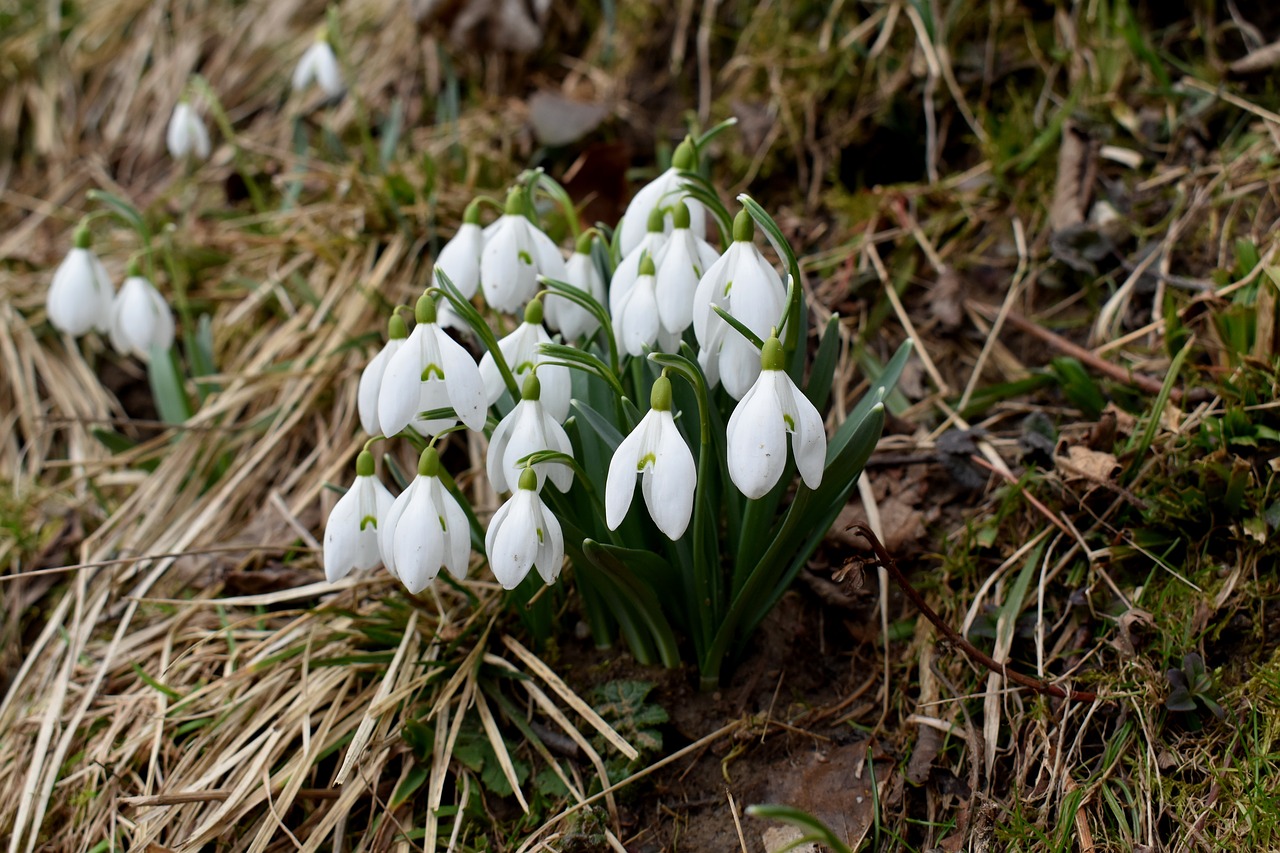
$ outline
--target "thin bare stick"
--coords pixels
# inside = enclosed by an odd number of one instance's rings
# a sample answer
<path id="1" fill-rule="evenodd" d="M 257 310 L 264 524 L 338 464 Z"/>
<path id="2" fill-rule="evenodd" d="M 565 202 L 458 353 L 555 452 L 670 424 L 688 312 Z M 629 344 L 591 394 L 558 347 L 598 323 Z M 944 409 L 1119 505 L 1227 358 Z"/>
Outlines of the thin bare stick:
<path id="1" fill-rule="evenodd" d="M 1066 690 L 1042 680 L 1021 674 L 1008 668 L 1007 664 L 1000 663 L 976 647 L 954 629 L 930 607 L 921 594 L 912 586 L 883 545 L 868 526 L 858 523 L 846 528 L 867 539 L 876 556 L 877 565 L 886 569 L 908 598 L 934 626 L 953 644 L 958 647 L 972 660 L 1015 683 L 1045 695 L 1077 702 L 1093 702 L 1099 698 L 1095 692 Z"/>

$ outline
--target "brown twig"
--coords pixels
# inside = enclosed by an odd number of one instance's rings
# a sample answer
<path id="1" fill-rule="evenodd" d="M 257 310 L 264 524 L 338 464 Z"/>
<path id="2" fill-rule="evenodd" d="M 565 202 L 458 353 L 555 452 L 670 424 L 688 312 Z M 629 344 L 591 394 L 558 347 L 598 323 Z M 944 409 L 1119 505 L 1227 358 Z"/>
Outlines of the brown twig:
<path id="1" fill-rule="evenodd" d="M 958 647 L 971 659 L 1013 682 L 1045 695 L 1080 702 L 1094 702 L 1098 697 L 1095 692 L 1066 690 L 1044 681 L 1009 669 L 1006 664 L 1000 663 L 976 647 L 955 630 L 932 609 L 922 596 L 908 581 L 886 549 L 869 527 L 862 524 L 853 524 L 848 529 L 865 538 L 870 544 L 880 566 L 884 567 L 910 600 L 935 627 L 954 645 Z"/>
<path id="2" fill-rule="evenodd" d="M 1119 382 L 1134 385 L 1146 393 L 1159 394 L 1162 389 L 1162 380 L 1129 371 L 1100 357 L 1088 349 L 1042 327 L 1013 311 L 1008 311 L 1005 317 L 1006 324 L 1037 338 L 1064 354 L 1076 358 L 1091 369 Z M 990 319 L 998 314 L 998 308 L 970 300 L 969 304 L 972 308 Z M 1170 390 L 1169 398 L 1175 402 L 1181 402 L 1183 395 L 1181 389 L 1175 387 Z"/>

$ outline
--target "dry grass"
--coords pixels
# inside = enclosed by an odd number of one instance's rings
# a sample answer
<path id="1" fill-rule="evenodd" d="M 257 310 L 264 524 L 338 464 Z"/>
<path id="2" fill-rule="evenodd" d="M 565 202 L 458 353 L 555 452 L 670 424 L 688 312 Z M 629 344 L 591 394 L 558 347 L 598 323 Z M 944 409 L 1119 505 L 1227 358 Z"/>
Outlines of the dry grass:
<path id="1" fill-rule="evenodd" d="M 1014 2 L 969 15 L 928 3 L 679 3 L 672 19 L 630 3 L 611 21 L 558 2 L 542 47 L 526 58 L 461 49 L 414 20 L 412 4 L 362 1 L 341 6 L 342 55 L 355 91 L 334 108 L 284 93 L 291 66 L 324 16 L 324 4 L 120 3 L 89 4 L 64 21 L 56 6 L 20 5 L 0 31 L 0 486 L 3 629 L 0 635 L 0 832 L 11 850 L 458 849 L 498 849 L 558 849 L 599 803 L 602 845 L 623 849 L 622 786 L 703 758 L 731 736 L 801 727 L 835 740 L 863 730 L 900 760 L 873 758 L 879 820 L 865 837 L 886 848 L 1172 849 L 1276 843 L 1274 576 L 1272 535 L 1241 514 L 1197 530 L 1161 501 L 1191 493 L 1185 475 L 1218 460 L 1264 471 L 1272 439 L 1215 457 L 1194 442 L 1232 417 L 1274 429 L 1274 228 L 1280 218 L 1280 115 L 1266 83 L 1219 91 L 1220 52 L 1238 51 L 1237 27 L 1202 10 L 1129 41 L 1115 2 L 1080 4 L 1028 23 Z M 954 625 L 990 631 L 993 654 L 1037 675 L 1099 690 L 1099 703 L 1062 705 L 1018 692 L 939 647 L 923 619 L 875 647 L 904 611 L 886 611 L 883 630 L 845 637 L 864 669 L 830 707 L 712 719 L 689 746 L 616 785 L 608 766 L 634 748 L 518 637 L 494 585 L 478 579 L 409 601 L 382 575 L 323 585 L 315 540 L 358 446 L 353 383 L 379 335 L 386 306 L 417 296 L 433 245 L 477 187 L 500 187 L 534 154 L 519 96 L 534 83 L 609 103 L 616 136 L 646 147 L 686 109 L 708 120 L 738 114 L 741 129 L 717 143 L 724 172 L 760 188 L 806 255 L 816 321 L 838 311 L 848 347 L 833 396 L 838 412 L 856 402 L 858 373 L 905 333 L 922 354 L 893 404 L 901 427 L 881 445 L 880 458 L 965 464 L 988 482 L 979 489 L 902 498 L 898 473 L 873 463 L 857 510 L 892 541 L 895 525 L 920 522 L 897 546 L 920 551 L 925 517 L 937 530 L 936 558 L 918 561 L 939 609 Z M 43 320 L 43 292 L 93 188 L 131 200 L 155 229 L 165 287 L 212 320 L 215 373 L 198 380 L 208 397 L 181 427 L 156 422 L 143 370 L 90 341 L 61 340 Z M 238 134 L 190 176 L 164 156 L 163 127 L 191 72 L 210 80 Z M 1019 455 L 1027 415 L 1049 415 L 1065 443 L 1108 453 L 1145 429 L 1156 422 L 1143 452 L 1118 455 L 1124 480 L 1061 464 L 1038 470 Z M 1118 444 L 1102 446 L 1073 396 L 1018 385 L 1065 353 L 1080 359 L 1119 407 Z M 1197 648 L 1209 658 L 1234 727 L 1168 712 L 1164 669 Z M 449 756 L 469 737 L 486 744 L 508 783 L 530 766 L 558 777 L 559 799 L 528 783 L 502 799 Z M 1083 250 L 1061 237 L 1103 196 L 1122 210 L 1110 243 L 1094 274 L 1071 270 Z M 117 280 L 138 239 L 115 221 L 99 221 L 96 246 Z M 402 140 L 389 164 L 367 156 L 394 102 L 404 110 Z M 1156 389 L 1187 339 L 1180 404 L 1157 405 Z M 273 203 L 256 212 L 233 185 L 235 173 L 260 183 Z M 933 781 L 907 780 L 911 752 L 933 748 Z M 733 794 L 717 807 L 738 845 L 743 831 Z M 1270 482 L 1252 474 L 1246 499 L 1274 503 Z M 1176 566 L 1145 535 L 1173 536 Z M 913 175 L 894 172 L 901 147 L 912 153 Z M 1068 121 L 1085 129 L 1086 151 L 1073 149 Z M 981 429 L 959 452 L 944 436 Z M 482 513 L 493 499 L 464 474 Z M 1154 68 L 1178 68 L 1166 90 Z M 1233 332 L 1252 323 L 1245 354 Z M 392 177 L 415 190 L 397 202 Z"/>

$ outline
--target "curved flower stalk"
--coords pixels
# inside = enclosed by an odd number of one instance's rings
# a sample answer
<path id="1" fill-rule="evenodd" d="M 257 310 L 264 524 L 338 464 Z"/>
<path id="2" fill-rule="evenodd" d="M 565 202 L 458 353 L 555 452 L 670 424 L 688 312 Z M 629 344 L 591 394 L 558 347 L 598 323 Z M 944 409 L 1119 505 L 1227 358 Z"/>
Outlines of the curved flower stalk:
<path id="1" fill-rule="evenodd" d="M 646 257 L 652 258 L 655 268 L 663 259 L 668 240 L 663 228 L 662 210 L 654 210 L 650 215 L 648 229 L 632 251 L 624 256 L 614 271 L 609 284 L 609 307 L 611 316 L 616 317 L 623 302 L 640 274 L 639 268 L 642 260 Z"/>
<path id="2" fill-rule="evenodd" d="M 753 244 L 754 222 L 747 211 L 740 211 L 734 221 L 734 241 L 722 257 L 706 271 L 699 283 L 693 299 L 693 324 L 700 347 L 699 360 L 711 384 L 720 381 L 731 396 L 740 400 L 760 374 L 760 358 L 754 345 L 736 332 L 712 309 L 713 304 L 724 310 L 763 339 L 778 324 L 786 304 L 786 290 L 777 272 Z"/>
<path id="3" fill-rule="evenodd" d="M 494 224 L 486 240 L 480 262 L 480 284 L 486 301 L 492 309 L 509 313 L 518 311 L 537 293 L 537 278 L 540 274 L 559 280 L 566 279 L 565 262 L 556 244 L 525 216 L 526 194 L 522 187 L 516 187 L 509 192 L 504 214 Z"/>
<path id="4" fill-rule="evenodd" d="M 655 381 L 651 391 L 651 408 L 633 431 L 619 445 L 611 460 L 607 476 L 605 497 L 606 519 L 609 529 L 616 530 L 625 518 L 634 496 L 636 476 L 640 477 L 643 496 L 650 516 L 661 531 L 672 540 L 679 539 L 687 529 L 691 516 L 697 479 L 695 463 L 691 451 L 675 423 L 671 409 L 671 383 L 665 373 Z"/>
<path id="5" fill-rule="evenodd" d="M 403 347 L 408 336 L 407 327 L 398 313 L 393 313 L 388 325 L 388 340 L 385 346 L 369 361 L 361 375 L 358 387 L 357 400 L 358 412 L 363 430 L 370 436 L 384 433 L 378 418 L 378 405 L 383 379 L 388 365 L 397 352 Z"/>
<path id="6" fill-rule="evenodd" d="M 422 436 L 432 436 L 452 426 L 460 420 L 470 429 L 478 431 L 483 428 L 487 416 L 483 385 L 477 364 L 463 347 L 448 337 L 437 321 L 435 301 L 425 293 L 418 301 L 415 311 L 417 324 L 403 346 L 388 360 L 378 397 L 378 422 L 384 435 L 395 435 L 409 425 Z M 457 416 L 428 420 L 418 417 L 421 412 L 452 406 Z"/>
<path id="7" fill-rule="evenodd" d="M 491 485 L 498 494 L 511 489 L 521 475 L 520 459 L 538 451 L 552 450 L 572 456 L 572 446 L 565 430 L 544 407 L 540 399 L 540 383 L 537 375 L 532 372 L 525 378 L 522 389 L 522 398 L 493 431 L 486 456 L 486 468 Z M 567 493 L 573 482 L 573 470 L 563 463 L 544 462 L 532 466 L 539 491 L 548 477 L 561 493 Z"/>
<path id="8" fill-rule="evenodd" d="M 363 450 L 358 456 L 356 468 L 358 474 L 353 484 L 334 506 L 326 523 L 324 539 L 323 560 L 326 577 L 331 584 L 345 577 L 354 569 L 368 570 L 382 561 L 378 538 L 381 522 L 386 520 L 393 504 L 393 496 L 374 475 L 374 458 L 368 450 Z"/>
<path id="9" fill-rule="evenodd" d="M 131 265 L 128 276 L 112 305 L 109 335 L 113 347 L 123 355 L 134 355 L 143 360 L 148 360 L 153 349 L 168 350 L 172 345 L 175 333 L 175 324 L 168 305 L 150 281 L 140 275 L 136 265 Z"/>
<path id="10" fill-rule="evenodd" d="M 632 356 L 640 356 L 657 345 L 662 351 L 671 352 L 677 350 L 679 343 L 679 334 L 667 332 L 660 323 L 654 260 L 646 254 L 639 266 L 639 275 L 617 306 L 613 321 L 615 334 L 619 346 Z"/>
<path id="11" fill-rule="evenodd" d="M 109 329 L 114 289 L 107 271 L 91 248 L 91 236 L 87 227 L 82 223 L 75 231 L 73 246 L 55 272 L 48 292 L 46 306 L 50 323 L 61 332 L 80 337 L 94 328 L 103 333 Z"/>
<path id="12" fill-rule="evenodd" d="M 498 341 L 498 348 L 517 380 L 531 376 L 536 367 L 542 385 L 541 402 L 547 413 L 560 424 L 568 417 L 572 382 L 568 367 L 555 364 L 544 364 L 538 348 L 541 343 L 551 343 L 551 338 L 543 327 L 543 308 L 541 300 L 535 298 L 526 306 L 523 323 L 512 332 Z M 486 352 L 478 363 L 484 386 L 487 405 L 492 405 L 500 398 L 506 386 L 492 353 Z"/>
<path id="13" fill-rule="evenodd" d="M 582 291 L 602 305 L 606 303 L 606 287 L 603 277 L 590 253 L 594 234 L 584 233 L 579 237 L 574 252 L 566 263 L 566 277 L 564 281 Z M 599 321 L 591 311 L 567 298 L 555 296 L 546 303 L 545 318 L 548 327 L 559 332 L 567 343 L 593 333 L 599 325 Z"/>
<path id="14" fill-rule="evenodd" d="M 546 584 L 554 583 L 561 571 L 564 558 L 564 539 L 560 523 L 542 501 L 537 491 L 538 477 L 531 468 L 526 468 L 519 476 L 517 489 L 512 498 L 502 505 L 493 516 L 485 540 L 485 546 L 492 572 L 504 589 L 514 589 L 535 566 Z"/>
<path id="15" fill-rule="evenodd" d="M 680 335 L 692 325 L 694 296 L 701 278 L 720 258 L 720 253 L 690 228 L 690 213 L 686 202 L 678 202 L 673 215 L 674 229 L 669 236 L 661 262 L 657 264 L 655 276 L 657 309 L 663 327 L 669 334 Z"/>
<path id="16" fill-rule="evenodd" d="M 301 57 L 293 73 L 291 84 L 294 91 L 303 90 L 315 82 L 329 98 L 335 98 L 343 94 L 346 87 L 336 56 L 326 36 L 322 32 Z"/>
<path id="17" fill-rule="evenodd" d="M 742 493 L 752 499 L 761 498 L 775 486 L 781 476 L 787 460 L 787 437 L 789 433 L 797 468 L 806 486 L 815 490 L 821 485 L 826 455 L 826 437 L 822 418 L 808 398 L 799 390 L 786 372 L 782 345 L 774 333 L 765 343 L 759 376 L 734 410 L 727 425 L 727 459 L 730 478 Z"/>
<path id="18" fill-rule="evenodd" d="M 690 140 L 686 138 L 676 149 L 673 155 L 672 166 L 640 190 L 629 203 L 619 229 L 619 243 L 623 257 L 634 251 L 644 237 L 647 229 L 650 215 L 655 209 L 664 211 L 662 231 L 669 231 L 673 228 L 671 207 L 682 199 L 685 193 L 679 172 L 693 170 L 696 166 L 696 152 Z M 691 220 L 691 228 L 697 236 L 705 238 L 705 226 L 706 214 L 703 205 L 694 199 L 687 199 Z"/>
<path id="19" fill-rule="evenodd" d="M 441 481 L 439 456 L 434 447 L 428 447 L 421 453 L 417 476 L 389 508 L 378 539 L 382 559 L 389 572 L 399 579 L 411 593 L 416 594 L 425 588 L 444 567 L 458 580 L 466 579 L 470 549 L 470 532 L 465 512 Z"/>
<path id="20" fill-rule="evenodd" d="M 169 153 L 174 159 L 181 160 L 191 157 L 203 161 L 209 158 L 211 151 L 210 138 L 203 122 L 189 102 L 183 99 L 176 105 L 166 132 L 166 143 Z"/>

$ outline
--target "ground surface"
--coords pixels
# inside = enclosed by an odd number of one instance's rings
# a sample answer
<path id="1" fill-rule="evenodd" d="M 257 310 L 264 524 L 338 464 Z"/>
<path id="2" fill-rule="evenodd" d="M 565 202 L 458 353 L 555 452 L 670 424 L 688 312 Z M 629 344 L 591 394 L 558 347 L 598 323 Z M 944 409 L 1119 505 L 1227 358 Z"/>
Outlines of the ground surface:
<path id="1" fill-rule="evenodd" d="M 480 26 L 466 24 L 485 3 L 344 2 L 335 12 L 352 92 L 337 105 L 286 92 L 292 65 L 326 15 L 322 3 L 20 3 L 0 16 L 0 594 L 0 834 L 13 850 L 531 850 L 762 850 L 770 823 L 743 815 L 751 803 L 787 803 L 816 814 L 856 849 L 975 850 L 1271 849 L 1280 844 L 1278 527 L 1277 269 L 1280 19 L 1267 4 L 1049 3 L 809 2 L 552 5 L 542 23 L 500 2 Z M 747 187 L 773 212 L 801 255 L 815 324 L 838 312 L 845 346 L 832 398 L 837 421 L 903 338 L 917 342 L 863 490 L 718 693 L 699 693 L 692 671 L 649 669 L 581 638 L 570 597 L 556 639 L 537 648 L 489 582 L 438 587 L 415 602 L 383 575 L 324 585 L 316 539 L 359 444 L 353 389 L 390 305 L 412 301 L 470 197 L 541 164 L 597 219 L 610 219 L 686 128 L 733 117 L 739 125 L 716 139 L 710 170 L 727 198 Z M 45 321 L 44 291 L 79 216 L 116 198 L 139 210 L 157 248 L 153 258 L 178 311 L 189 420 L 136 363 L 95 340 L 65 341 Z M 1098 698 L 1071 702 L 1014 687 L 966 658 L 892 585 L 882 625 L 879 576 L 866 543 L 844 529 L 866 519 L 941 619 L 1012 669 Z M 201 73 L 226 110 L 212 161 L 189 170 L 167 159 L 163 129 L 190 73 Z M 101 220 L 96 245 L 117 280 L 139 239 L 117 219 Z M 643 748 L 631 764 L 606 739 L 608 730 Z M 500 770 L 505 758 L 521 782 L 527 815 Z M 575 138 L 544 146 L 549 127 Z"/>

